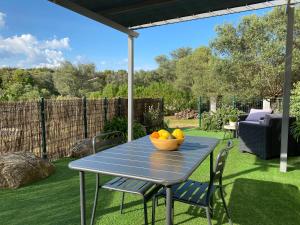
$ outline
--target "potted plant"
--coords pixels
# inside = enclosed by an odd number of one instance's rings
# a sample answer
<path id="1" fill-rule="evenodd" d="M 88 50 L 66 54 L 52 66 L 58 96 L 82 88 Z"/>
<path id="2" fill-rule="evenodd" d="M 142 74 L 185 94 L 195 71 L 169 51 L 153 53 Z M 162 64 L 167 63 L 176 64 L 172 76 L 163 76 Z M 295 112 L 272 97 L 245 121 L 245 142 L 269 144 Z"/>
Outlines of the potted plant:
<path id="1" fill-rule="evenodd" d="M 238 119 L 237 115 L 230 115 L 228 119 L 229 119 L 229 125 L 235 127 L 237 124 Z"/>

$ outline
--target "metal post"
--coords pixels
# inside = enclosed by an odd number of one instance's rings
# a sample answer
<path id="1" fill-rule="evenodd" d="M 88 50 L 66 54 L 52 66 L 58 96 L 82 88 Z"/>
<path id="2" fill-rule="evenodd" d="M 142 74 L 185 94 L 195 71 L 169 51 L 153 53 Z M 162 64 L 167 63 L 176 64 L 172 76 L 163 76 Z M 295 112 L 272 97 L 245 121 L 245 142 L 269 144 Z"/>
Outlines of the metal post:
<path id="1" fill-rule="evenodd" d="M 202 99 L 200 95 L 198 105 L 198 110 L 199 114 L 198 115 L 199 119 L 198 117 L 199 121 L 199 128 L 201 128 L 201 120 L 202 120 L 201 116 L 202 112 L 201 114 L 201 109 Z"/>
<path id="2" fill-rule="evenodd" d="M 134 117 L 133 110 L 133 85 L 134 65 L 134 37 L 133 37 L 129 35 L 128 38 L 128 142 L 132 141 L 133 137 L 133 121 Z"/>
<path id="3" fill-rule="evenodd" d="M 287 25 L 286 45 L 285 66 L 284 88 L 283 91 L 283 110 L 282 119 L 281 140 L 281 144 L 280 167 L 280 171 L 282 172 L 286 172 L 287 170 L 287 164 L 288 144 L 289 122 L 290 96 L 291 84 L 292 62 L 293 40 L 294 18 L 294 6 L 290 6 L 290 1 L 288 1 L 287 8 L 287 18 L 288 16 Z"/>
<path id="4" fill-rule="evenodd" d="M 108 119 L 107 119 L 108 105 L 108 101 L 106 96 L 104 99 L 104 119 L 106 123 Z"/>
<path id="5" fill-rule="evenodd" d="M 83 117 L 84 133 L 84 138 L 86 139 L 88 136 L 87 119 L 87 102 L 86 97 L 83 97 L 82 101 L 83 103 Z"/>
<path id="6" fill-rule="evenodd" d="M 81 225 L 86 225 L 86 207 L 85 202 L 86 204 L 85 199 L 85 175 L 83 171 L 81 171 L 79 172 L 80 184 L 80 202 L 81 218 Z"/>
<path id="7" fill-rule="evenodd" d="M 46 136 L 46 132 L 45 115 L 45 102 L 43 97 L 42 96 L 40 103 L 40 115 L 41 119 L 40 120 L 41 124 L 42 136 L 42 154 L 41 154 L 43 159 L 47 159 L 47 149 Z"/>
<path id="8" fill-rule="evenodd" d="M 173 225 L 173 203 L 172 190 L 171 186 L 167 186 L 166 189 L 166 225 Z"/>

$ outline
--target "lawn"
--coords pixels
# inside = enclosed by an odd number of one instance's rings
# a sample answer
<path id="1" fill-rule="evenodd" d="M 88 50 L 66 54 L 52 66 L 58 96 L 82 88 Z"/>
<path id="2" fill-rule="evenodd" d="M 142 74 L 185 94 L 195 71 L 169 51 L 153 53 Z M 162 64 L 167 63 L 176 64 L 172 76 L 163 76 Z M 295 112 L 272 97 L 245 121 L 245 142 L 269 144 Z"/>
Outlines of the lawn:
<path id="1" fill-rule="evenodd" d="M 199 123 L 199 120 L 197 119 L 176 119 L 176 117 L 174 116 L 165 116 L 164 119 L 166 123 L 167 123 L 170 128 L 185 128 L 198 127 Z"/>
<path id="2" fill-rule="evenodd" d="M 238 152 L 238 141 L 234 140 L 235 147 L 230 153 L 224 176 L 224 182 L 227 200 L 234 224 L 247 225 L 298 225 L 300 220 L 300 158 L 289 158 L 289 173 L 279 173 L 279 160 L 263 161 L 252 155 Z M 78 173 L 67 168 L 70 159 L 66 159 L 55 162 L 57 172 L 47 179 L 16 190 L 0 190 L 0 224 L 7 225 L 75 225 L 80 223 L 79 198 L 79 188 Z M 128 225 L 137 224 L 143 224 L 143 212 L 140 198 L 130 195 L 126 196 L 126 206 L 124 215 L 119 214 L 120 193 L 101 190 L 97 214 L 97 224 L 116 225 L 123 224 Z M 175 203 L 175 224 L 200 225 L 206 225 L 207 223 L 204 212 L 184 204 Z M 228 224 L 218 197 L 216 197 L 213 224 Z M 209 173 L 209 164 L 207 159 L 192 176 L 193 179 L 207 181 Z M 91 173 L 87 175 L 87 195 L 88 205 L 87 210 L 91 209 L 94 186 L 94 177 Z M 200 135 L 222 137 L 222 133 L 207 133 L 194 129 L 190 129 L 185 132 L 192 135 Z M 164 224 L 164 207 L 162 203 L 157 209 L 157 215 L 156 220 L 158 225 Z M 216 152 L 225 145 L 226 141 L 221 141 Z M 102 183 L 111 178 L 107 176 L 102 176 Z M 151 205 L 149 202 L 149 218 L 150 216 Z"/>

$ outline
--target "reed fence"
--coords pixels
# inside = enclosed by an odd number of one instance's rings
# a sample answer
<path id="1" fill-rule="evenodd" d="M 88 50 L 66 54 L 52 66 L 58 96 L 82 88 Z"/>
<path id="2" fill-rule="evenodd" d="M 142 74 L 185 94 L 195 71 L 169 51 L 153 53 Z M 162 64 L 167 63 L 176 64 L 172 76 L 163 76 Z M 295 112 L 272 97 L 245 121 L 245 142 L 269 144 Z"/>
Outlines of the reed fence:
<path id="1" fill-rule="evenodd" d="M 68 156 L 73 145 L 79 140 L 86 138 L 90 138 L 103 129 L 106 120 L 109 120 L 116 116 L 123 116 L 127 117 L 127 99 L 120 98 L 114 99 L 106 99 L 88 100 L 84 98 L 83 99 L 61 100 L 45 100 L 25 102 L 0 102 L 0 153 L 22 151 L 28 151 L 40 156 L 47 157 L 52 160 Z M 162 111 L 163 99 L 156 99 L 144 98 L 134 100 L 134 117 L 136 121 L 143 123 L 145 120 L 144 115 L 151 108 Z"/>

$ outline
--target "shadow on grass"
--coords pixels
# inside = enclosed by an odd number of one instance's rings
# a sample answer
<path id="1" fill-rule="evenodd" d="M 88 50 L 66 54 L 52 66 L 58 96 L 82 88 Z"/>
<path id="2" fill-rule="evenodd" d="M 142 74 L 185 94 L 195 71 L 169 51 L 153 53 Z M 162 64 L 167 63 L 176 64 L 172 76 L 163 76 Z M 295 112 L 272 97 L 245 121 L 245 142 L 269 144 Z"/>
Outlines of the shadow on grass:
<path id="1" fill-rule="evenodd" d="M 230 196 L 229 206 L 232 215 L 232 219 L 235 224 L 246 225 L 260 224 L 263 225 L 298 225 L 300 220 L 300 193 L 297 187 L 293 185 L 250 179 L 240 178 L 235 180 Z M 217 224 L 223 224 L 222 220 Z"/>
<path id="2" fill-rule="evenodd" d="M 0 224 L 11 225 L 22 225 L 26 224 L 31 225 L 56 225 L 60 224 L 69 225 L 79 224 L 80 220 L 79 195 L 79 179 L 78 172 L 69 169 L 67 166 L 70 160 L 63 160 L 55 163 L 56 169 L 56 173 L 44 180 L 16 190 L 0 190 L 0 216 L 1 220 Z M 114 212 L 119 210 L 119 206 L 111 207 L 111 205 L 115 192 L 112 192 L 101 189 L 100 191 L 99 200 L 96 217 L 101 220 L 101 215 Z M 89 220 L 95 189 L 95 174 L 86 174 L 86 189 L 87 211 L 87 216 Z M 126 208 L 140 203 L 140 201 L 135 201 L 126 204 Z M 101 183 L 112 179 L 108 176 L 101 176 Z"/>
<path id="3" fill-rule="evenodd" d="M 230 210 L 233 223 L 241 225 L 288 225 L 298 225 L 300 220 L 300 193 L 298 187 L 288 184 L 241 178 L 238 178 L 233 184 L 233 188 L 230 195 L 230 199 L 228 205 Z M 228 220 L 225 214 L 223 206 L 218 196 L 214 205 L 214 219 L 213 224 L 215 225 L 228 224 Z M 176 224 L 189 224 L 189 221 L 196 219 L 200 217 L 205 219 L 206 217 L 204 210 L 197 207 L 191 206 L 186 213 L 193 216 Z M 177 218 L 181 214 L 176 214 Z"/>

